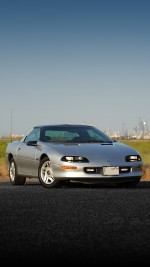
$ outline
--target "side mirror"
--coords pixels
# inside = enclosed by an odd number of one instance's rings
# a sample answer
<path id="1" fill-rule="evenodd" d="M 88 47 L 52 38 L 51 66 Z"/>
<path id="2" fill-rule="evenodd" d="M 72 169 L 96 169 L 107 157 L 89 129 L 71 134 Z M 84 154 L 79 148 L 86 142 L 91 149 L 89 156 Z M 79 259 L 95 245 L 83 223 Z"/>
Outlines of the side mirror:
<path id="1" fill-rule="evenodd" d="M 37 141 L 28 141 L 26 144 L 29 146 L 37 146 Z"/>

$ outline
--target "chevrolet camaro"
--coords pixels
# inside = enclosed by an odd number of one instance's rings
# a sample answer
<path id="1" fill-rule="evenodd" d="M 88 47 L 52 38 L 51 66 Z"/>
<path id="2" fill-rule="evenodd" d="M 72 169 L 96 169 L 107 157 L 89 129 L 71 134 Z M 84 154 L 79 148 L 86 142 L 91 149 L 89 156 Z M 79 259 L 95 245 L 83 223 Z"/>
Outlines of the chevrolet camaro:
<path id="1" fill-rule="evenodd" d="M 142 177 L 142 167 L 143 165 L 141 157 L 135 149 L 119 141 L 113 140 L 102 131 L 95 127 L 87 125 L 58 124 L 60 125 L 42 125 L 33 127 L 26 136 L 23 137 L 19 140 L 10 142 L 7 146 L 6 151 L 6 164 L 9 174 L 11 185 L 24 185 L 26 181 L 26 178 L 38 178 L 40 182 L 43 186 L 48 188 L 60 186 L 61 182 L 65 181 L 86 183 L 90 184 L 97 183 L 109 183 L 124 186 L 136 186 Z"/>

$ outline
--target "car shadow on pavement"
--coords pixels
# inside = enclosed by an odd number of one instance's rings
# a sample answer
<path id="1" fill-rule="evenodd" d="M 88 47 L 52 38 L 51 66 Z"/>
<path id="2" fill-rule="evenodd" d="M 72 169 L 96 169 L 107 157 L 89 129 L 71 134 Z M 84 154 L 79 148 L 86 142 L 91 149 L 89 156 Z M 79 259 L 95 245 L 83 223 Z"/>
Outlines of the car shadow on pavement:
<path id="1" fill-rule="evenodd" d="M 138 185 L 137 184 L 136 188 L 150 188 L 150 181 L 140 181 Z"/>
<path id="2" fill-rule="evenodd" d="M 99 188 L 103 189 L 104 188 L 122 188 L 135 189 L 133 190 L 140 189 L 149 189 L 150 187 L 150 181 L 148 181 L 144 180 L 146 181 L 141 181 L 134 187 L 127 186 L 125 185 L 107 184 L 98 183 L 94 184 L 78 183 L 71 182 L 67 181 L 63 181 L 59 187 L 57 188 L 44 188 L 49 190 L 53 189 L 74 188 L 92 188 L 94 189 Z M 40 183 L 38 179 L 28 179 L 28 177 L 24 186 L 41 186 L 43 187 Z M 0 182 L 0 184 L 6 183 L 4 184 L 9 184 L 11 185 L 9 180 L 7 179 L 1 179 Z"/>
<path id="3" fill-rule="evenodd" d="M 140 181 L 135 187 L 123 185 L 119 184 L 121 185 L 111 184 L 90 184 L 74 183 L 68 183 L 64 184 L 63 188 L 64 187 L 77 188 L 96 188 L 94 189 L 99 188 L 115 188 L 130 189 L 134 190 L 139 189 L 147 189 L 145 188 L 149 189 L 150 187 L 150 181 Z"/>

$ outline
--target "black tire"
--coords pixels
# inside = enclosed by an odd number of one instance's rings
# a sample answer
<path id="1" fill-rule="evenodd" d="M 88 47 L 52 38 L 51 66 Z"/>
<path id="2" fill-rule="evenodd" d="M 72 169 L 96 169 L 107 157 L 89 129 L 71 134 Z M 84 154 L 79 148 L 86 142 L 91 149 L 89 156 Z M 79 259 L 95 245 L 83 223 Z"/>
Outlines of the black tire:
<path id="1" fill-rule="evenodd" d="M 17 173 L 17 169 L 16 164 L 14 160 L 15 159 L 11 159 L 9 167 L 9 176 L 11 184 L 15 186 L 16 185 L 24 185 L 26 181 L 26 177 L 22 176 L 19 176 Z"/>
<path id="2" fill-rule="evenodd" d="M 56 180 L 53 176 L 53 171 L 51 167 L 51 163 L 48 157 L 45 157 L 41 162 L 39 166 L 39 170 L 38 174 L 40 183 L 45 187 L 48 188 L 54 187 L 58 187 L 60 185 L 59 180 Z"/>

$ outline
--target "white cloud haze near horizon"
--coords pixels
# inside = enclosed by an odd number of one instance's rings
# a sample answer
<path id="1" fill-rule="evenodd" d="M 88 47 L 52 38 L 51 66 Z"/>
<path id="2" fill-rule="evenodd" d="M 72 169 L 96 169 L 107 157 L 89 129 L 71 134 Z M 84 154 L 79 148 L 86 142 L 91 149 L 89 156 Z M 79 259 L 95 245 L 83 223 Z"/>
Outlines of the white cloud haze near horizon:
<path id="1" fill-rule="evenodd" d="M 146 121 L 150 127 L 150 2 L 145 0 L 141 1 L 123 1 L 69 0 L 36 0 L 21 0 L 0 1 L 0 83 L 0 135 L 9 134 L 12 129 L 13 134 L 23 134 L 29 131 L 31 127 L 40 124 L 75 123 L 82 123 L 93 124 L 102 130 L 121 131 L 123 125 L 131 130 L 138 124 L 139 117 Z"/>

